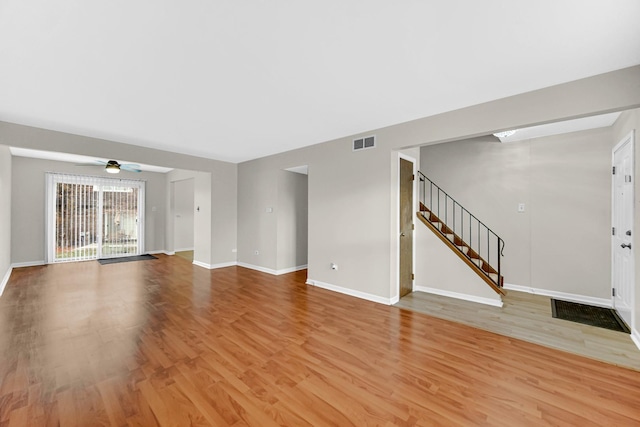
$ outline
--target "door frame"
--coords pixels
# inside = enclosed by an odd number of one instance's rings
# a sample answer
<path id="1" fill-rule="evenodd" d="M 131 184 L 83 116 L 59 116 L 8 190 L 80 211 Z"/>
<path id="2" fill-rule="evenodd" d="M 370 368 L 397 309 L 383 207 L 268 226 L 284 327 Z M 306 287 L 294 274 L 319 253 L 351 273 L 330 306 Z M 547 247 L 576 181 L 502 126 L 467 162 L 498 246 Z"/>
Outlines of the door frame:
<path id="1" fill-rule="evenodd" d="M 400 289 L 400 235 L 399 231 L 400 217 L 400 160 L 403 159 L 412 163 L 413 165 L 413 173 L 414 177 L 417 176 L 417 160 L 413 157 L 397 151 L 398 157 L 396 161 L 397 171 L 396 178 L 397 182 L 396 191 L 396 200 L 393 208 L 395 211 L 395 226 L 393 232 L 395 233 L 396 251 L 396 272 L 395 277 L 396 279 L 395 294 L 391 299 L 391 304 L 394 304 L 399 301 Z M 414 178 L 413 185 L 413 189 L 412 193 L 413 205 L 412 211 L 413 213 L 417 212 L 417 188 L 416 181 Z M 412 240 L 412 263 L 414 272 L 415 274 L 416 258 L 416 239 L 415 232 Z M 415 288 L 415 278 L 412 282 L 412 288 Z M 415 218 L 412 217 L 415 231 Z"/>
<path id="2" fill-rule="evenodd" d="M 631 207 L 631 229 L 632 230 L 631 241 L 632 248 L 635 248 L 635 229 L 634 225 L 635 221 L 635 181 L 632 181 L 635 177 L 635 131 L 633 130 L 624 137 L 613 147 L 611 160 L 612 168 L 615 163 L 615 152 L 626 144 L 630 144 L 631 157 L 632 179 L 631 183 L 633 190 Z M 633 333 L 634 329 L 636 312 L 635 311 L 635 279 L 636 275 L 635 262 L 635 256 L 631 255 L 631 268 L 632 266 L 630 293 L 631 325 L 628 325 Z M 613 289 L 615 285 L 614 279 L 616 274 L 614 260 L 615 241 L 614 236 L 611 236 L 611 305 L 615 310 L 615 298 L 613 295 Z M 611 188 L 612 188 L 611 197 L 611 215 L 612 227 L 614 226 L 615 216 L 615 178 L 612 173 Z"/>

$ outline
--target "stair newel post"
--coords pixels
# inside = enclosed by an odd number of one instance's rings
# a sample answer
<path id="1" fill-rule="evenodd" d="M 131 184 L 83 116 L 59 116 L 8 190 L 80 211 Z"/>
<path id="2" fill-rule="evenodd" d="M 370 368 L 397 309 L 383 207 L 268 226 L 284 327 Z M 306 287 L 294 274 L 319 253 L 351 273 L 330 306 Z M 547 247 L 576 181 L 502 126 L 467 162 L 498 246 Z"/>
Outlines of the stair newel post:
<path id="1" fill-rule="evenodd" d="M 498 272 L 498 276 L 497 283 L 498 281 L 498 286 L 502 287 L 501 278 L 501 238 L 498 237 L 498 259 L 497 263 L 498 269 L 497 267 Z"/>

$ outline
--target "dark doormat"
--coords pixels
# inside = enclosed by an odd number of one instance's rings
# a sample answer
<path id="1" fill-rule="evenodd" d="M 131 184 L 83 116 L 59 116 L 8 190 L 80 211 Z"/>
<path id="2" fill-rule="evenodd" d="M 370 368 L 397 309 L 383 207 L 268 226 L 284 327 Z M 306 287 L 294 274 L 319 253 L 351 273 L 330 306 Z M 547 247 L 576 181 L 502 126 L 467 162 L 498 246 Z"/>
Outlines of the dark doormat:
<path id="1" fill-rule="evenodd" d="M 599 307 L 576 303 L 553 299 L 551 299 L 552 315 L 556 318 L 608 329 L 621 332 L 630 333 L 629 328 L 619 316 L 614 309 Z"/>
<path id="2" fill-rule="evenodd" d="M 153 259 L 158 259 L 154 256 L 149 254 L 145 254 L 141 255 L 124 257 L 110 258 L 98 259 L 98 262 L 103 265 L 108 264 L 127 262 L 134 261 L 148 260 Z"/>

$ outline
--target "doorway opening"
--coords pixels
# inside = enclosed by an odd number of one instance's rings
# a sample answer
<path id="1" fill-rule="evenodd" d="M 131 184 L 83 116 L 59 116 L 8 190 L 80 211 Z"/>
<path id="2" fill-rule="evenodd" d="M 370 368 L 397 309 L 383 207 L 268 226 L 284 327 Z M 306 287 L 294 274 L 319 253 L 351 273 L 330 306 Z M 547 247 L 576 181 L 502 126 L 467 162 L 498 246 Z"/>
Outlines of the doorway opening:
<path id="1" fill-rule="evenodd" d="M 399 221 L 398 239 L 399 255 L 398 263 L 399 269 L 399 299 L 413 292 L 414 276 L 413 270 L 414 266 L 414 229 L 413 216 L 415 211 L 414 202 L 415 159 L 400 154 L 398 159 L 399 163 L 399 203 L 398 207 Z"/>
<path id="2" fill-rule="evenodd" d="M 190 178 L 171 182 L 170 197 L 170 211 L 173 215 L 173 250 L 177 256 L 193 261 L 194 257 L 194 195 L 194 179 Z"/>
<path id="3" fill-rule="evenodd" d="M 306 269 L 308 264 L 308 165 L 302 165 L 285 169 L 279 172 L 278 179 L 277 209 L 276 213 L 277 229 L 276 243 L 277 247 L 276 268 L 276 275 Z"/>

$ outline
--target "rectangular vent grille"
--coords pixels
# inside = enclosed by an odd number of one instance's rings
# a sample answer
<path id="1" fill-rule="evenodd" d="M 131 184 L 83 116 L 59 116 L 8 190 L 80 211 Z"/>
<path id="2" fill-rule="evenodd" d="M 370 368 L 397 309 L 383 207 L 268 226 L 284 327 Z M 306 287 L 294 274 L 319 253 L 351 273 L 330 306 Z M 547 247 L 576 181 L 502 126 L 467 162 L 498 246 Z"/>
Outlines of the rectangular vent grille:
<path id="1" fill-rule="evenodd" d="M 353 140 L 353 151 L 362 150 L 364 149 L 375 148 L 376 144 L 375 143 L 375 136 L 367 136 L 369 137 L 365 137 Z"/>

